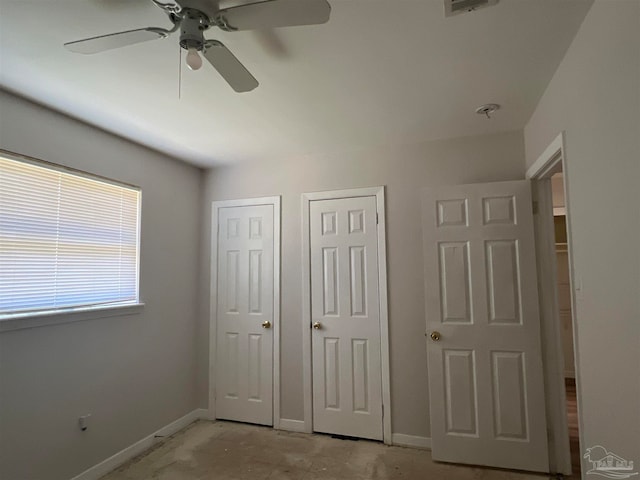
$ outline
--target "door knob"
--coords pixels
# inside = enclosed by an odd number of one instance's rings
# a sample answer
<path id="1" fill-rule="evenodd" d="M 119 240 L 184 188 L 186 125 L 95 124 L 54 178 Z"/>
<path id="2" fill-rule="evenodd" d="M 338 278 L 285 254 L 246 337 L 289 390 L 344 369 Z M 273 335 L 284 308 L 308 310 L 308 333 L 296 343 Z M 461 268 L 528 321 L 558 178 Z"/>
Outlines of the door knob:
<path id="1" fill-rule="evenodd" d="M 271 322 L 267 320 L 262 323 L 262 328 L 267 329 L 271 328 Z"/>
<path id="2" fill-rule="evenodd" d="M 323 327 L 322 326 L 320 322 L 314 322 L 312 326 L 313 329 L 319 330 Z"/>
<path id="3" fill-rule="evenodd" d="M 436 331 L 433 331 L 430 335 L 431 339 L 434 341 L 439 341 L 441 337 L 440 333 Z"/>

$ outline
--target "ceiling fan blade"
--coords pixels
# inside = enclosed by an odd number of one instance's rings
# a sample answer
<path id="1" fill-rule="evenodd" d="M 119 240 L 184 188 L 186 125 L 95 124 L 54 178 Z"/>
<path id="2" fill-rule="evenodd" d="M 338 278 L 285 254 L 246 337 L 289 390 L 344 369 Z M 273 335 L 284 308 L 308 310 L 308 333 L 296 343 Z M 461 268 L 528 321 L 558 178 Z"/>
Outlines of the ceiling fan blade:
<path id="1" fill-rule="evenodd" d="M 211 40 L 206 43 L 204 54 L 205 57 L 236 92 L 247 92 L 253 90 L 258 86 L 258 82 L 253 76 L 235 56 L 220 42 L 216 40 Z"/>
<path id="2" fill-rule="evenodd" d="M 170 32 L 160 28 L 145 28 L 121 32 L 70 42 L 64 44 L 65 48 L 71 52 L 85 54 L 93 54 L 126 46 L 166 37 Z"/>
<path id="3" fill-rule="evenodd" d="M 329 20 L 331 8 L 327 0 L 269 0 L 220 10 L 214 19 L 219 27 L 228 31 L 263 29 L 292 26 L 322 24 Z"/>

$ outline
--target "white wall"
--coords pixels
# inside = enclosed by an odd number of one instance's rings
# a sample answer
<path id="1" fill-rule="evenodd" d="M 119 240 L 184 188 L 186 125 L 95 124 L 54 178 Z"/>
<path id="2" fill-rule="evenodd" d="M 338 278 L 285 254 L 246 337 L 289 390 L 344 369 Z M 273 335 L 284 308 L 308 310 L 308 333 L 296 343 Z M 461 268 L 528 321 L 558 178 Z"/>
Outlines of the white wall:
<path id="1" fill-rule="evenodd" d="M 205 188 L 206 207 L 203 218 L 203 259 L 209 259 L 211 200 L 217 200 L 282 194 L 282 281 L 281 412 L 283 418 L 303 420 L 301 292 L 301 193 L 307 192 L 382 185 L 386 185 L 390 330 L 392 417 L 394 432 L 429 437 L 429 423 L 423 290 L 422 239 L 420 216 L 420 189 L 425 186 L 520 179 L 524 177 L 523 137 L 521 131 L 494 135 L 347 152 L 294 159 L 274 165 L 266 163 L 210 170 L 206 175 Z M 206 407 L 208 351 L 208 272 L 204 271 L 201 284 L 204 307 L 199 338 L 199 406 Z"/>
<path id="2" fill-rule="evenodd" d="M 147 304 L 139 315 L 106 318 L 0 333 L 0 478 L 8 480 L 47 480 L 68 479 L 196 408 L 195 384 L 196 358 L 194 348 L 196 329 L 200 199 L 200 170 L 186 165 L 0 91 L 0 148 L 142 186 L 141 275 L 141 300 Z M 83 433 L 77 426 L 78 415 L 92 413 L 89 430 Z"/>
<path id="3" fill-rule="evenodd" d="M 634 460 L 637 469 L 640 464 L 640 303 L 640 129 L 640 3 L 636 0 L 600 0 L 595 2 L 525 129 L 526 158 L 530 166 L 560 131 L 566 131 L 566 149 L 568 197 L 576 282 L 581 288 L 576 297 L 579 406 L 583 422 L 582 429 L 583 449 L 599 444 L 629 460 Z"/>

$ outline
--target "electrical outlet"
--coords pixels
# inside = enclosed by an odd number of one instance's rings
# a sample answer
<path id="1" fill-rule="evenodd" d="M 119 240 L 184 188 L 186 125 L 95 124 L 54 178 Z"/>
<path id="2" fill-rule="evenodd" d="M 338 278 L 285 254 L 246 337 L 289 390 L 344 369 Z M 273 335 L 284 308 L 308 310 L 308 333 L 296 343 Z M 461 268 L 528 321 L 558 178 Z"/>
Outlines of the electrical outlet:
<path id="1" fill-rule="evenodd" d="M 87 414 L 79 417 L 78 421 L 79 427 L 82 431 L 86 431 L 88 428 L 88 421 L 91 416 L 91 414 Z"/>

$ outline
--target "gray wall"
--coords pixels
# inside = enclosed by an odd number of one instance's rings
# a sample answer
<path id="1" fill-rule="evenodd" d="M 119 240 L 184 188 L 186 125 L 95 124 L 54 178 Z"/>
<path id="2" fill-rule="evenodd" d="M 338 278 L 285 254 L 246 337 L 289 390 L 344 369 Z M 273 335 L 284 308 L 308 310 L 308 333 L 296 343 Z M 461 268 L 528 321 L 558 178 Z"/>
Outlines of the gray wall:
<path id="1" fill-rule="evenodd" d="M 216 200 L 274 195 L 282 195 L 282 263 L 281 414 L 282 418 L 303 420 L 301 293 L 301 193 L 307 192 L 381 185 L 387 185 L 388 287 L 389 291 L 392 415 L 394 433 L 429 436 L 429 424 L 423 291 L 423 275 L 419 193 L 421 187 L 432 185 L 473 183 L 518 179 L 524 176 L 523 137 L 521 131 L 502 134 L 348 152 L 293 159 L 276 165 L 267 163 L 208 170 L 205 182 L 205 208 L 203 220 L 202 260 L 209 260 L 211 200 Z M 208 326 L 208 271 L 204 270 L 200 284 L 203 308 L 199 330 L 199 402 L 201 407 L 207 406 Z"/>
<path id="2" fill-rule="evenodd" d="M 196 356 L 194 348 L 196 329 L 200 199 L 200 170 L 186 165 L 0 91 L 0 148 L 142 186 L 141 277 L 141 299 L 147 304 L 139 315 L 106 318 L 0 333 L 0 478 L 11 480 L 48 480 L 67 479 L 92 466 L 196 408 Z M 89 430 L 83 433 L 77 426 L 78 415 L 92 413 Z"/>
<path id="3" fill-rule="evenodd" d="M 595 2 L 525 129 L 527 165 L 531 165 L 559 132 L 565 130 L 569 213 L 576 280 L 581 289 L 576 295 L 576 327 L 579 406 L 583 422 L 583 450 L 594 445 L 601 445 L 627 459 L 640 463 L 640 282 L 640 130 L 640 3 L 636 0 L 600 0 Z"/>

